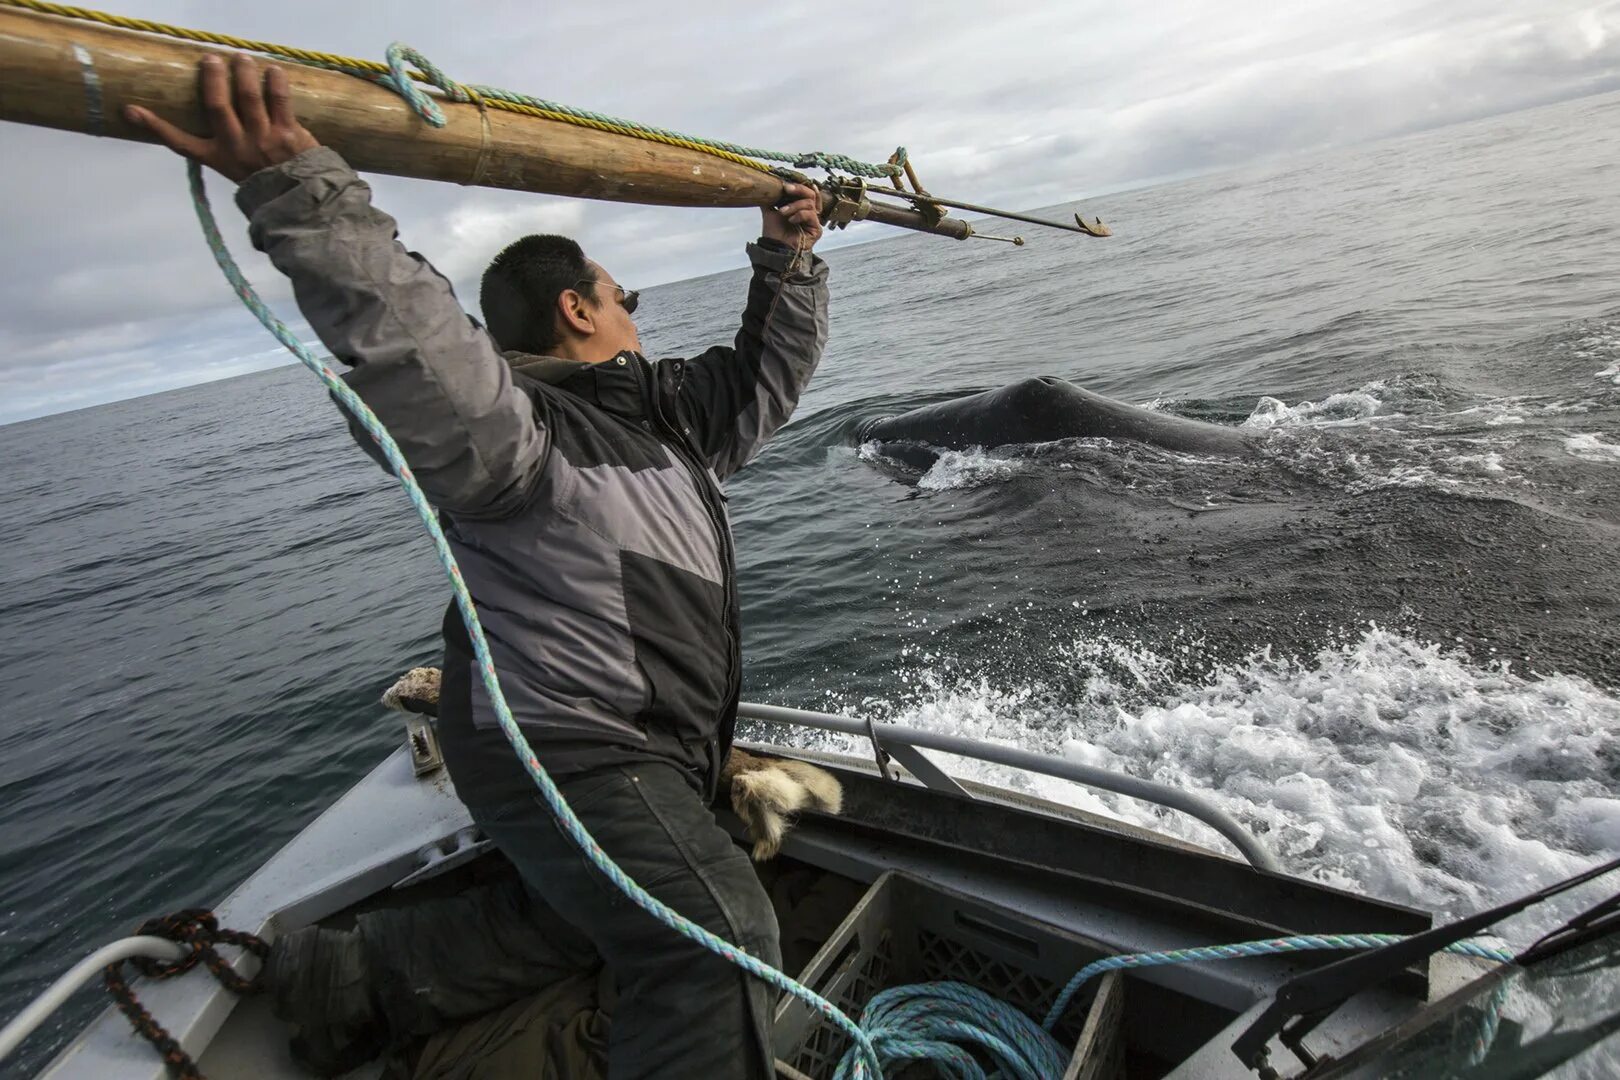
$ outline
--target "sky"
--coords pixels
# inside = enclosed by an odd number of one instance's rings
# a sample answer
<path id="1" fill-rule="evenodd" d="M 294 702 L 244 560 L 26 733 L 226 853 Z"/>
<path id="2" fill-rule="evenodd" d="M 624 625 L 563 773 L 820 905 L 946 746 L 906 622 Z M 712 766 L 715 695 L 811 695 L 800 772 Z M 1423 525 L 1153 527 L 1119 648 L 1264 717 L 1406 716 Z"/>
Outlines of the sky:
<path id="1" fill-rule="evenodd" d="M 376 59 L 394 39 L 414 45 L 457 80 L 491 84 L 688 132 L 783 150 L 828 150 L 876 161 L 905 144 L 927 187 L 944 195 L 1011 208 L 1045 206 L 1156 180 L 1353 143 L 1620 88 L 1620 0 L 1355 0 L 1156 0 L 1152 3 L 948 0 L 886 0 L 835 11 L 823 5 L 623 0 L 608 5 L 394 0 L 386 5 L 300 0 L 248 4 L 237 0 L 105 0 L 121 14 Z M 180 160 L 161 148 L 0 122 L 0 424 L 290 363 L 224 284 L 197 230 Z M 637 207 L 372 176 L 377 204 L 400 220 L 402 240 L 435 262 L 474 312 L 480 270 L 507 241 L 534 231 L 572 234 L 616 279 L 639 287 L 745 266 L 742 245 L 759 231 L 756 211 Z M 290 288 L 249 246 L 227 182 L 214 177 L 212 198 L 237 257 L 268 300 L 296 325 Z M 855 226 L 839 242 L 879 239 L 880 226 Z"/>

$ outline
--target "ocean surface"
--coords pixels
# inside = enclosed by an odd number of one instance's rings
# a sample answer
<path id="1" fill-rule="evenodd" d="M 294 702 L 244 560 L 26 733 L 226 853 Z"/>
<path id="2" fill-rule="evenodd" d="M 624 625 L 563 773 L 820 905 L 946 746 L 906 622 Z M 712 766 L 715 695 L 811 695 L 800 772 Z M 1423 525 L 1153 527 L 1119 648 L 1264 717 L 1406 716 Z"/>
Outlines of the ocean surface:
<path id="1" fill-rule="evenodd" d="M 1025 228 L 1027 247 L 906 235 L 831 253 L 833 333 L 826 357 L 793 422 L 729 488 L 740 559 L 748 699 L 876 716 L 1066 756 L 1199 790 L 1258 831 L 1295 873 L 1454 916 L 1620 855 L 1620 143 L 1620 96 L 1605 96 L 1085 202 L 1117 235 L 1101 241 Z M 399 743 L 401 724 L 374 703 L 398 672 L 435 658 L 445 589 L 425 538 L 394 484 L 354 448 L 324 392 L 301 368 L 289 368 L 0 428 L 0 1016 L 7 1016 L 79 957 L 148 916 L 216 901 Z M 1255 454 L 1208 458 L 1095 439 L 948 453 L 923 473 L 852 442 L 859 421 L 1036 375 L 1060 376 L 1111 396 L 1263 434 Z M 743 271 L 651 289 L 638 316 L 652 356 L 687 355 L 730 337 L 745 293 Z M 979 775 L 1222 848 L 1202 825 L 1128 800 L 978 767 Z M 44 1062 L 103 1002 L 88 991 L 23 1050 L 22 1071 Z M 1579 898 L 1503 928 L 1521 943 L 1580 907 Z"/>

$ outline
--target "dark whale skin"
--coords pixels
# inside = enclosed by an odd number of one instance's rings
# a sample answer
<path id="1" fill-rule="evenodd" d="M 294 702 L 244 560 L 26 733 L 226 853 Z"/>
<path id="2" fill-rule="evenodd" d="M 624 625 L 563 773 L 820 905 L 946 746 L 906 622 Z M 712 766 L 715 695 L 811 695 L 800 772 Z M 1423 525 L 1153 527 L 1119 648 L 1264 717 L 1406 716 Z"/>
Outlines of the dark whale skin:
<path id="1" fill-rule="evenodd" d="M 1077 437 L 1097 437 L 1141 442 L 1176 451 L 1226 454 L 1242 452 L 1254 443 L 1255 435 L 1236 429 L 1156 412 L 1103 396 L 1056 377 L 1037 376 L 978 394 L 866 422 L 857 429 L 856 442 L 906 442 L 953 450 L 1021 443 L 1037 443 Z"/>

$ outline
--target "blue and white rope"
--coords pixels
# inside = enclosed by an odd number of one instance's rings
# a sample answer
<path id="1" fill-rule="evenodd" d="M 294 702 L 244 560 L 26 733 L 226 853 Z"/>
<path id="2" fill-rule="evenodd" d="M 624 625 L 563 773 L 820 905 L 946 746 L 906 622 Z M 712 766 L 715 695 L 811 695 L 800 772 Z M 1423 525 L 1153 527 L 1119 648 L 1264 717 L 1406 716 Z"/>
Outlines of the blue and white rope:
<path id="1" fill-rule="evenodd" d="M 1377 948 L 1404 940 L 1402 935 L 1380 934 L 1346 934 L 1342 935 L 1305 935 L 1224 945 L 1104 957 L 1089 964 L 1076 974 L 1060 993 L 1042 1023 L 1043 1030 L 1051 1031 L 1078 991 L 1091 978 L 1109 971 L 1215 960 L 1243 958 L 1315 950 L 1353 950 Z M 1505 950 L 1472 942 L 1464 941 L 1447 946 L 1445 951 L 1503 962 L 1512 961 L 1513 954 Z"/>
<path id="2" fill-rule="evenodd" d="M 965 1046 L 979 1046 L 997 1066 L 995 1076 L 1013 1080 L 1050 1080 L 1063 1075 L 1070 1053 L 1022 1011 L 972 986 L 957 982 L 934 982 L 897 987 L 875 994 L 861 1015 L 860 1024 L 870 1034 L 881 1067 L 926 1059 L 949 1080 L 987 1080 L 987 1072 Z M 834 1080 L 848 1080 L 859 1073 L 860 1048 L 851 1047 L 840 1063 Z"/>

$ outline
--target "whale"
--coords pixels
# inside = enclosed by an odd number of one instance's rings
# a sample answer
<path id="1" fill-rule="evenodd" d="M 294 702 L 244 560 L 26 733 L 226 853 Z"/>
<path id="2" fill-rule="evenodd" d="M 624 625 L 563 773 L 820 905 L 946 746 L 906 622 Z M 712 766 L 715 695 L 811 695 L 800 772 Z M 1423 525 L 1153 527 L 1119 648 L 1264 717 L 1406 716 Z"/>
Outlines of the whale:
<path id="1" fill-rule="evenodd" d="M 887 454 L 893 447 L 907 461 L 921 452 L 1046 442 L 1081 437 L 1139 442 L 1174 451 L 1208 454 L 1242 453 L 1257 441 L 1257 433 L 1157 412 L 1110 398 L 1056 377 L 1035 376 L 998 388 L 895 415 L 867 419 L 854 429 L 857 446 L 876 442 Z"/>

